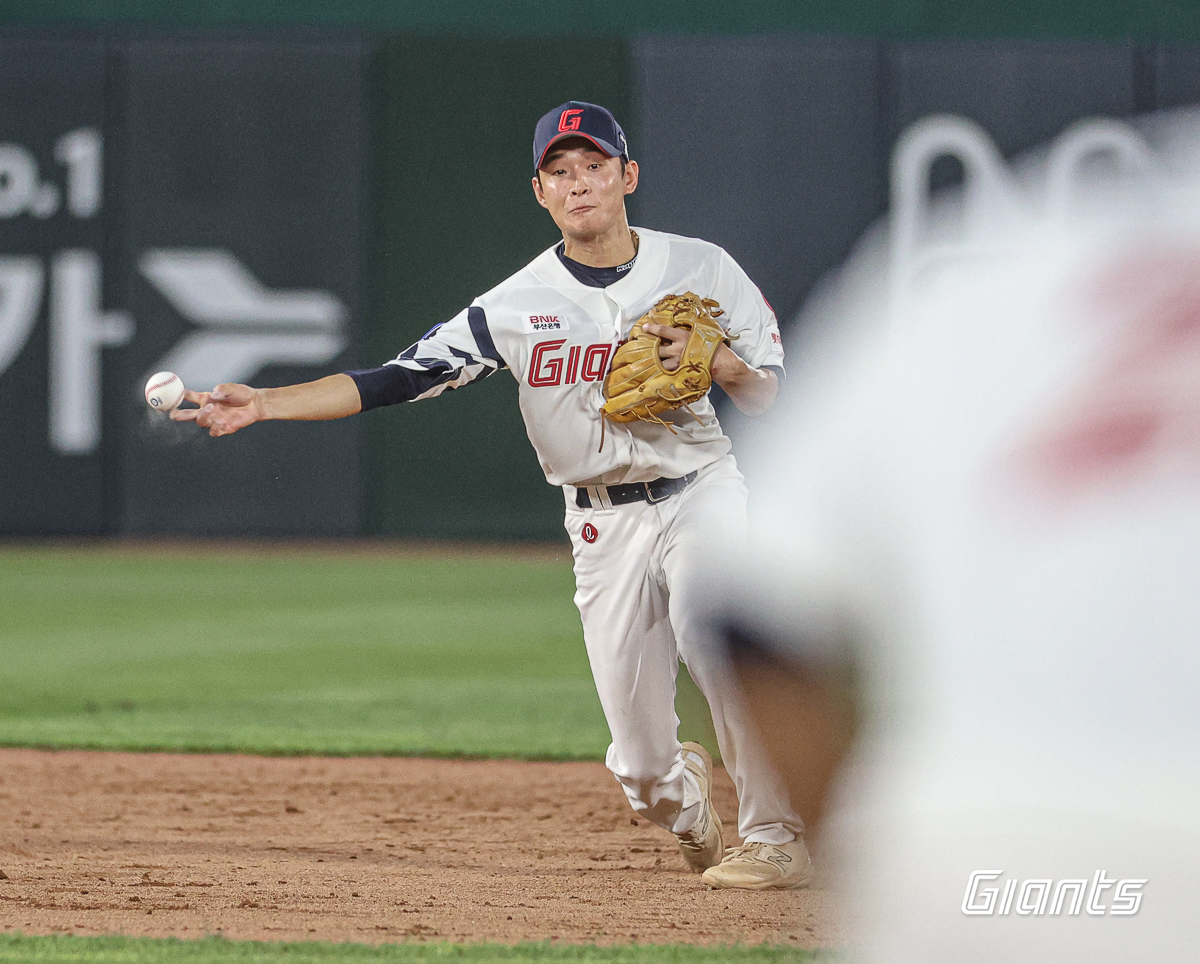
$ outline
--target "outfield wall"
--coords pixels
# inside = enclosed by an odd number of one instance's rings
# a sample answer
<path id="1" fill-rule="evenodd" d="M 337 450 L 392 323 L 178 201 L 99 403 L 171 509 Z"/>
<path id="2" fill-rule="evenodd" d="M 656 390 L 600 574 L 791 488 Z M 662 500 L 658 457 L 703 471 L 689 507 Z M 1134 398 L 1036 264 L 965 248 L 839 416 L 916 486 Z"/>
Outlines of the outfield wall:
<path id="1" fill-rule="evenodd" d="M 215 445 L 149 411 L 140 394 L 146 375 L 164 367 L 176 370 L 192 385 L 245 376 L 269 385 L 347 366 L 360 354 L 365 170 L 368 140 L 362 81 L 369 48 L 360 41 L 155 37 L 125 39 L 0 36 L 0 286 L 0 450 L 0 531 L 19 534 L 126 532 L 348 533 L 359 528 L 359 424 L 268 425 L 262 433 Z"/>
<path id="2" fill-rule="evenodd" d="M 395 32 L 538 36 L 608 33 L 634 36 L 649 32 L 739 34 L 792 32 L 862 35 L 892 39 L 1036 37 L 1066 39 L 1200 40 L 1200 7 L 1177 0 L 1012 0 L 1000 4 L 990 0 L 792 0 L 608 0 L 601 6 L 582 0 L 562 0 L 551 7 L 538 0 L 287 0 L 22 0 L 0 5 L 0 23 L 58 25 L 171 25 L 188 27 L 279 26 L 334 27 Z"/>
<path id="3" fill-rule="evenodd" d="M 0 29 L 0 412 L 0 533 L 344 534 L 513 539 L 561 538 L 561 495 L 545 485 L 516 413 L 516 384 L 504 374 L 443 398 L 336 423 L 262 426 L 216 441 L 146 410 L 139 391 L 147 373 L 172 367 L 197 386 L 236 379 L 269 386 L 383 362 L 555 241 L 553 225 L 531 197 L 529 142 L 537 115 L 570 97 L 603 101 L 623 118 L 643 180 L 630 205 L 634 223 L 705 237 L 724 245 L 756 279 L 788 328 L 808 293 L 887 207 L 888 164 L 898 134 L 922 117 L 946 112 L 978 120 L 1006 158 L 1054 136 L 1082 117 L 1120 117 L 1200 100 L 1200 48 L 1172 44 L 1071 40 L 892 40 L 804 35 L 538 36 L 56 30 Z M 930 172 L 937 184 L 959 176 L 953 163 Z"/>

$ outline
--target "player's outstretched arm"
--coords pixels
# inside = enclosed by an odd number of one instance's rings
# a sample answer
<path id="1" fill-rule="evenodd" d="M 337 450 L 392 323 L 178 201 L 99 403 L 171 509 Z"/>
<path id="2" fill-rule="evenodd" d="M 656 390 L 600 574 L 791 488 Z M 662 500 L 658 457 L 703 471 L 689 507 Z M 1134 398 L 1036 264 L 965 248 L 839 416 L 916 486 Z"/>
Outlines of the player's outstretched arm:
<path id="1" fill-rule="evenodd" d="M 202 428 L 207 428 L 211 437 L 228 435 L 261 420 L 326 420 L 344 417 L 361 412 L 361 398 L 356 384 L 350 376 L 339 373 L 310 382 L 276 388 L 257 389 L 241 384 L 221 384 L 209 392 L 185 391 L 184 400 L 199 407 L 186 409 L 176 408 L 169 416 L 176 421 L 193 421 Z"/>

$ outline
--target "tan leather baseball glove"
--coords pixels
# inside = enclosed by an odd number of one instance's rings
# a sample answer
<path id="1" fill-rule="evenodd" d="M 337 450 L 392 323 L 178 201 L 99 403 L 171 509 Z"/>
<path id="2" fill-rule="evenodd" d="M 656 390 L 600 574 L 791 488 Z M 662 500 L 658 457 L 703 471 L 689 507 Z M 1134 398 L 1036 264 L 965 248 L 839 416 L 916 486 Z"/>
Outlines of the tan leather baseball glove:
<path id="1" fill-rule="evenodd" d="M 644 420 L 666 424 L 661 417 L 663 413 L 699 401 L 709 390 L 712 383 L 711 369 L 713 357 L 722 342 L 729 344 L 729 335 L 716 319 L 723 313 L 716 301 L 687 292 L 664 297 L 634 324 L 628 340 L 617 348 L 604 385 L 605 400 L 601 409 L 604 416 L 616 422 Z M 690 329 L 677 370 L 664 370 L 659 354 L 660 338 L 643 331 L 646 323 Z"/>

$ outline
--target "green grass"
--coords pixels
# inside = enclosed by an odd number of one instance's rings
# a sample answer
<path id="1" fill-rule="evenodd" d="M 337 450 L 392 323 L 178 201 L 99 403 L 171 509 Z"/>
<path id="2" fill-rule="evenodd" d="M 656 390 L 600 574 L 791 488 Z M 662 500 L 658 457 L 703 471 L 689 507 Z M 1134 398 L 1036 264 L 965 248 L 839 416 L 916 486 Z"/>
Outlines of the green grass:
<path id="1" fill-rule="evenodd" d="M 12 544 L 0 547 L 0 745 L 307 754 L 408 754 L 601 759 L 609 739 L 592 683 L 575 608 L 569 556 L 402 553 L 313 546 L 267 551 L 202 547 L 61 546 Z M 817 960 L 792 948 L 700 948 L 672 945 L 520 945 L 259 943 L 209 938 L 193 941 L 115 937 L 27 936 L 0 933 L 0 961 L 150 964 L 181 962 L 543 962 L 764 962 Z M 713 743 L 704 700 L 681 672 L 681 736 Z"/>
<path id="2" fill-rule="evenodd" d="M 0 745 L 340 754 L 418 754 L 600 759 L 609 740 L 589 672 L 573 595 L 569 554 L 561 558 L 346 552 L 314 548 L 269 552 L 151 549 L 141 551 L 9 546 L 0 549 Z"/>
<path id="3" fill-rule="evenodd" d="M 138 548 L 107 546 L 0 545 L 0 745 L 149 750 L 224 751 L 285 754 L 485 756 L 554 759 L 602 759 L 609 738 L 585 658 L 568 551 L 507 554 L 353 551 L 335 545 L 272 549 L 166 546 Z M 679 704 L 682 738 L 700 739 L 715 750 L 706 704 L 682 671 Z"/>
<path id="4" fill-rule="evenodd" d="M 496 944 L 457 945 L 441 943 L 367 946 L 353 944 L 236 942 L 213 937 L 191 942 L 148 938 L 0 935 L 0 962 L 25 962 L 109 964 L 226 964 L 230 962 L 310 964 L 339 961 L 418 964 L 451 961 L 467 964 L 579 961 L 618 964 L 743 964 L 831 961 L 829 954 L 815 955 L 792 948 L 767 946 L 710 948 L 681 945 L 623 945 L 613 946 L 537 944 L 504 945 Z"/>

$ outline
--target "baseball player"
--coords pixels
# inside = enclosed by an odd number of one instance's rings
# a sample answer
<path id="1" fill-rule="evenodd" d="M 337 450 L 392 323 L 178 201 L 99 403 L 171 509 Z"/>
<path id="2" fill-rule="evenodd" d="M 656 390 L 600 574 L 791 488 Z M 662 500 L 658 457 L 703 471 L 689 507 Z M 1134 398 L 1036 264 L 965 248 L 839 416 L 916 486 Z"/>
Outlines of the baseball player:
<path id="1" fill-rule="evenodd" d="M 710 647 L 699 645 L 697 585 L 704 570 L 743 537 L 747 490 L 708 398 L 653 421 L 610 422 L 602 417 L 603 385 L 616 349 L 642 315 L 664 296 L 689 292 L 718 303 L 731 340 L 712 355 L 711 375 L 743 413 L 760 414 L 774 403 L 784 360 L 776 319 L 761 293 L 727 252 L 708 242 L 628 226 L 624 199 L 638 188 L 639 165 L 629 158 L 625 134 L 609 110 L 589 103 L 568 102 L 542 116 L 534 132 L 532 193 L 562 232 L 563 240 L 379 368 L 336 374 L 308 383 L 268 390 L 232 384 L 185 396 L 199 407 L 174 411 L 173 419 L 194 421 L 215 436 L 230 434 L 262 419 L 335 419 L 386 405 L 432 398 L 506 369 L 515 377 L 527 432 L 549 483 L 563 489 L 585 645 L 612 739 L 606 761 L 636 812 L 673 833 L 688 864 L 709 886 L 760 889 L 803 887 L 812 876 L 802 825 L 753 730 L 738 694 Z M 702 746 L 678 742 L 674 698 L 678 660 L 683 659 L 711 707 L 722 755 L 740 796 L 739 830 L 746 843 L 725 852 L 722 823 L 711 802 L 712 762 Z M 662 367 L 677 367 L 688 331 L 650 324 L 645 330 L 661 338 Z"/>
<path id="2" fill-rule="evenodd" d="M 1066 962 L 1173 961 L 1191 958 L 1200 940 L 1195 867 L 1200 859 L 1200 712 L 1200 596 L 1195 592 L 1200 534 L 1200 117 L 1183 115 L 1147 123 L 1155 150 L 1126 191 L 1077 165 L 1066 211 L 1037 204 L 1065 182 L 1053 148 L 1012 182 L 1029 205 L 1012 209 L 1006 196 L 989 197 L 960 231 L 961 251 L 945 248 L 912 288 L 885 290 L 891 264 L 885 251 L 866 246 L 805 320 L 807 377 L 747 458 L 765 481 L 751 515 L 747 566 L 730 561 L 721 582 L 729 588 L 724 625 L 739 628 L 733 645 L 759 707 L 770 708 L 776 745 L 806 762 L 836 755 L 848 727 L 833 695 L 855 667 L 862 731 L 842 777 L 834 783 L 826 839 L 836 886 L 854 900 L 846 939 L 867 962 Z M 754 669 L 772 647 L 799 667 L 795 686 L 779 692 L 780 673 Z M 797 801 L 823 795 L 807 762 L 793 772 Z M 794 745 L 822 732 L 817 715 L 825 714 L 825 744 L 797 754 Z M 784 731 L 783 708 L 802 729 Z"/>

